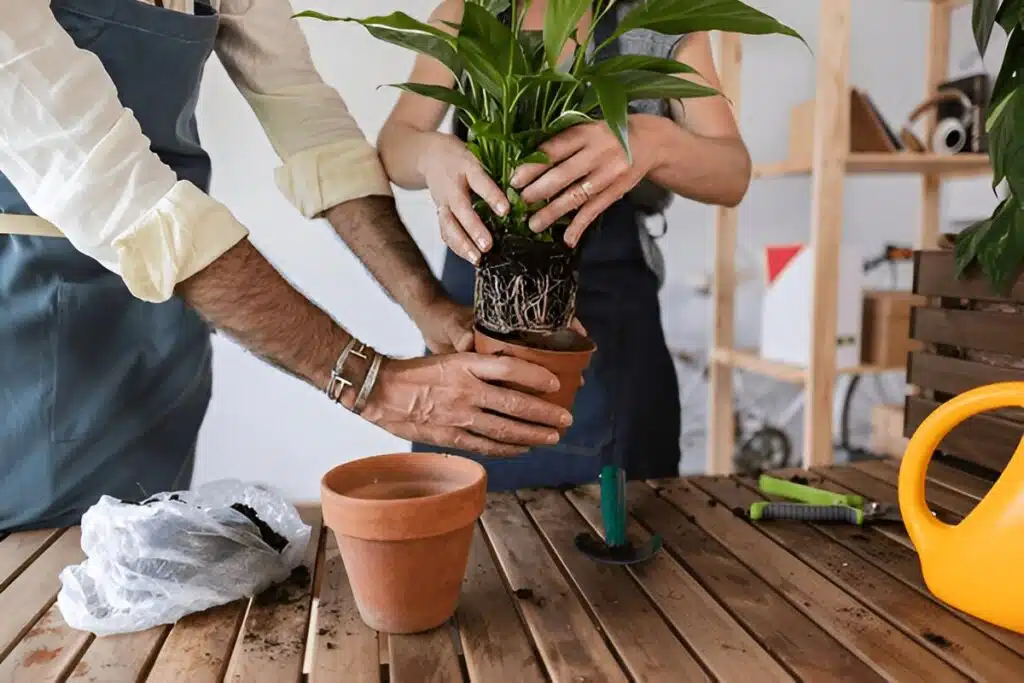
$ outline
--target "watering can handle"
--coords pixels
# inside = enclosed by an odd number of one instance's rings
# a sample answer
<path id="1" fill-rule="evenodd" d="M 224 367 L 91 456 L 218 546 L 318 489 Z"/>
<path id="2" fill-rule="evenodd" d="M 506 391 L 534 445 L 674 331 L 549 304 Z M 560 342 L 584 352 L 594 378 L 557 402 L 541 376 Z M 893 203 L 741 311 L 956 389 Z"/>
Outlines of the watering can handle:
<path id="1" fill-rule="evenodd" d="M 901 514 L 909 535 L 919 553 L 940 542 L 955 528 L 938 520 L 928 508 L 925 493 L 927 466 L 935 450 L 950 431 L 968 418 L 983 412 L 1000 408 L 1024 405 L 1024 382 L 1003 382 L 978 387 L 958 395 L 936 408 L 918 427 L 909 441 L 900 467 L 898 492 Z"/>

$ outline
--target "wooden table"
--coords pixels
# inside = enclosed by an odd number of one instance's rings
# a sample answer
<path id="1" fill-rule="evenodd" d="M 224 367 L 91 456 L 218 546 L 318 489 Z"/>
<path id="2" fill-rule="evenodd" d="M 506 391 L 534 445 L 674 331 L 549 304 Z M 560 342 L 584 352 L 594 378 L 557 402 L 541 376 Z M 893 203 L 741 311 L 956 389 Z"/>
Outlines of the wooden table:
<path id="1" fill-rule="evenodd" d="M 1024 638 L 961 614 L 932 599 L 923 585 L 917 559 L 901 526 L 819 526 L 796 523 L 751 523 L 733 511 L 758 499 L 752 480 L 700 477 L 630 484 L 631 534 L 642 540 L 654 529 L 664 534 L 667 549 L 649 562 L 629 569 L 595 564 L 574 550 L 572 537 L 601 523 L 596 488 L 492 495 L 477 531 L 461 604 L 452 625 L 423 635 L 387 637 L 366 628 L 358 618 L 334 540 L 311 510 L 314 535 L 307 557 L 313 581 L 272 604 L 243 600 L 139 634 L 100 638 L 68 628 L 54 603 L 60 568 L 82 559 L 77 528 L 16 534 L 0 541 L 0 680 L 4 682 L 66 680 L 195 683 L 226 680 L 278 683 L 303 679 L 349 683 L 510 682 L 699 681 L 990 681 L 1002 683 L 1024 680 Z M 777 473 L 884 501 L 895 501 L 896 463 L 883 461 L 804 472 L 794 470 Z M 935 464 L 928 494 L 934 508 L 964 516 L 987 490 L 988 482 Z"/>

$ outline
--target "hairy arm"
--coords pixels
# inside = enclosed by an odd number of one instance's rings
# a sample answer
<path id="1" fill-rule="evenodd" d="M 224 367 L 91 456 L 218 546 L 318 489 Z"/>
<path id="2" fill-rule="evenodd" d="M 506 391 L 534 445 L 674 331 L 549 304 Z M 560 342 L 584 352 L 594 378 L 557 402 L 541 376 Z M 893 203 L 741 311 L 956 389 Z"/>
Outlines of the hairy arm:
<path id="1" fill-rule="evenodd" d="M 737 205 L 746 193 L 751 177 L 751 160 L 728 101 L 721 96 L 686 99 L 685 110 L 679 102 L 672 103 L 673 119 L 643 117 L 637 124 L 649 128 L 653 138 L 659 140 L 657 161 L 648 175 L 651 180 L 680 195 L 700 202 L 729 206 Z M 703 32 L 686 37 L 675 54 L 676 59 L 693 67 L 702 76 L 686 75 L 689 79 L 717 89 L 721 87 L 712 55 L 709 33 Z"/>

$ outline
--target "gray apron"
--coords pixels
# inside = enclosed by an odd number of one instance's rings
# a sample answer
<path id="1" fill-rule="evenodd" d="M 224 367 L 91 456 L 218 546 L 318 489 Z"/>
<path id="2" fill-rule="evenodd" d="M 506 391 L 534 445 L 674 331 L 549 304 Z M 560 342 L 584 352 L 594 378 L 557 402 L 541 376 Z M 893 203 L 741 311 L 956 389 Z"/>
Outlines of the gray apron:
<path id="1" fill-rule="evenodd" d="M 190 485 L 197 436 L 211 396 L 210 328 L 178 298 L 154 305 L 134 298 L 119 277 L 76 250 L 66 238 L 0 234 L 0 532 L 73 524 L 103 493 L 134 501 L 158 491 Z M 194 113 L 204 66 L 215 44 L 218 16 L 208 5 L 197 2 L 193 16 L 130 0 L 52 0 L 52 13 L 78 46 L 97 55 L 116 86 L 122 105 L 133 110 L 154 152 L 182 178 L 208 189 L 211 162 L 200 146 Z M 31 210 L 6 179 L 0 174 L 0 213 L 31 215 Z"/>

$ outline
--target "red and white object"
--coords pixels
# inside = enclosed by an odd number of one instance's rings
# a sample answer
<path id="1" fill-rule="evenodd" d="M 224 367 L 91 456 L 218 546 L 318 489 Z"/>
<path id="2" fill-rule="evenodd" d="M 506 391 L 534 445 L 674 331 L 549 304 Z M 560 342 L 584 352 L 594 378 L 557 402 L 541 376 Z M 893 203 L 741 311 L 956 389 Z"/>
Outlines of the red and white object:
<path id="1" fill-rule="evenodd" d="M 812 248 L 804 243 L 765 246 L 765 289 L 762 303 L 761 344 L 760 354 L 765 359 L 805 367 L 809 364 L 813 307 L 814 255 Z M 835 333 L 837 368 L 857 366 L 860 362 L 863 275 L 862 258 L 856 246 L 843 244 L 840 249 L 838 273 L 837 318 Z"/>

